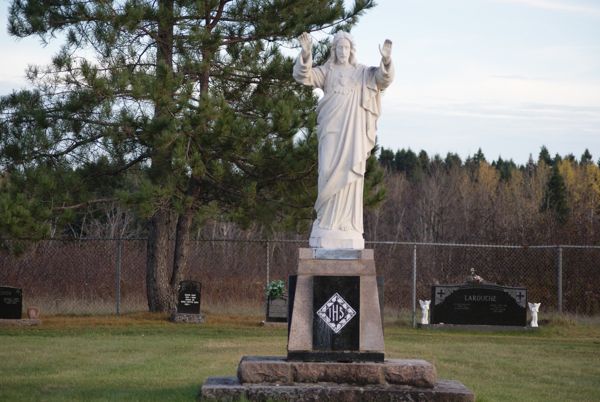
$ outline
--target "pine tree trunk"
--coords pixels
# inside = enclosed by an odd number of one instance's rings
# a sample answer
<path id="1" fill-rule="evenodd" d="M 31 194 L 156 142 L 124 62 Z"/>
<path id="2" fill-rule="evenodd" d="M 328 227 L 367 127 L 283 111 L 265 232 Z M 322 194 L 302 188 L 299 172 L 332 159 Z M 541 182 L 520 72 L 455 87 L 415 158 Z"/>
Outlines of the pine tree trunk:
<path id="1" fill-rule="evenodd" d="M 172 263 L 171 252 L 170 235 L 173 231 L 175 217 L 173 213 L 165 210 L 160 210 L 150 219 L 150 224 L 147 245 L 146 281 L 149 312 L 167 312 L 172 311 L 175 307 L 175 289 L 171 287 L 169 282 Z"/>
<path id="2" fill-rule="evenodd" d="M 170 240 L 174 231 L 177 218 L 170 202 L 166 202 L 155 213 L 150 222 L 147 247 L 146 278 L 148 304 L 150 312 L 168 312 L 174 309 L 176 305 L 175 289 L 170 285 L 171 273 L 174 259 Z M 157 47 L 157 83 L 158 87 L 157 96 L 154 100 L 154 119 L 159 122 L 169 121 L 173 103 L 173 88 L 168 84 L 171 80 L 173 71 L 173 0 L 159 0 Z M 172 148 L 163 140 L 167 136 L 164 131 L 155 136 L 154 150 L 150 172 L 150 176 L 156 184 L 160 185 L 165 182 L 171 169 Z"/>
<path id="3" fill-rule="evenodd" d="M 170 282 L 171 289 L 177 290 L 179 284 L 187 274 L 190 250 L 190 242 L 191 230 L 193 219 L 193 212 L 192 208 L 187 208 L 185 212 L 179 216 L 177 224 L 176 233 L 173 269 Z"/>

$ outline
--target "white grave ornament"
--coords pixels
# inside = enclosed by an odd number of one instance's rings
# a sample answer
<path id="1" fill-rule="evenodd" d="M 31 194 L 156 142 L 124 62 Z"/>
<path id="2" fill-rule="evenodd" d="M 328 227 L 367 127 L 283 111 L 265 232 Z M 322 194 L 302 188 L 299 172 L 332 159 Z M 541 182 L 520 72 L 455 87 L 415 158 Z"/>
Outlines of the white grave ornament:
<path id="1" fill-rule="evenodd" d="M 536 328 L 534 327 L 538 327 L 538 314 L 541 303 L 528 303 L 529 308 L 531 313 L 531 321 L 530 326 Z"/>
<path id="2" fill-rule="evenodd" d="M 419 300 L 419 302 L 421 309 L 421 324 L 429 324 L 429 312 L 430 300 Z"/>

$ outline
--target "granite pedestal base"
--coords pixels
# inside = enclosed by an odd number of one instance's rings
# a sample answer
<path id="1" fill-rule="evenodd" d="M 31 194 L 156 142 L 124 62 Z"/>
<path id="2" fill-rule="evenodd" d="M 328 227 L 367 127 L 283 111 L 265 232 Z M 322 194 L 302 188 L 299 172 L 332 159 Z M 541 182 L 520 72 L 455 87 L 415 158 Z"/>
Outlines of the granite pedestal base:
<path id="1" fill-rule="evenodd" d="M 376 362 L 358 362 L 348 363 L 326 362 L 306 362 L 290 361 L 278 356 L 246 356 L 241 359 L 238 368 L 238 378 L 241 384 L 252 383 L 274 383 L 291 385 L 295 383 L 318 383 L 323 382 L 352 384 L 356 385 L 383 384 L 408 385 L 425 388 L 433 388 L 437 381 L 437 374 L 434 366 L 427 361 L 414 359 L 391 359 L 380 363 Z"/>
<path id="2" fill-rule="evenodd" d="M 238 401 L 242 400 L 255 401 L 261 401 L 328 402 L 332 401 L 341 402 L 417 401 L 426 402 L 465 402 L 474 401 L 474 395 L 460 382 L 449 380 L 440 380 L 434 388 L 421 388 L 399 385 L 373 385 L 363 386 L 338 384 L 334 383 L 300 384 L 275 386 L 271 384 L 240 384 L 236 377 L 215 377 L 207 379 L 202 391 L 201 401 Z"/>
<path id="3" fill-rule="evenodd" d="M 299 249 L 298 275 L 290 277 L 290 302 L 287 357 L 243 357 L 239 364 L 237 377 L 209 377 L 201 388 L 198 399 L 204 401 L 321 401 L 474 401 L 474 394 L 457 381 L 438 380 L 434 365 L 422 360 L 384 360 L 384 344 L 380 294 L 372 250 Z"/>
<path id="4" fill-rule="evenodd" d="M 384 341 L 379 292 L 374 259 L 373 250 L 329 250 L 300 248 L 297 276 L 290 283 L 290 320 L 288 338 L 288 360 L 319 361 L 375 361 L 382 362 L 384 358 Z"/>
<path id="5" fill-rule="evenodd" d="M 259 401 L 275 400 L 280 401 L 408 401 L 474 401 L 474 394 L 458 381 L 438 380 L 434 366 L 424 360 L 388 360 L 382 363 L 367 362 L 359 363 L 337 363 L 291 362 L 282 357 L 251 357 L 243 357 L 238 368 L 238 377 L 209 377 L 201 389 L 198 400 L 203 401 L 236 401 L 240 400 Z"/>

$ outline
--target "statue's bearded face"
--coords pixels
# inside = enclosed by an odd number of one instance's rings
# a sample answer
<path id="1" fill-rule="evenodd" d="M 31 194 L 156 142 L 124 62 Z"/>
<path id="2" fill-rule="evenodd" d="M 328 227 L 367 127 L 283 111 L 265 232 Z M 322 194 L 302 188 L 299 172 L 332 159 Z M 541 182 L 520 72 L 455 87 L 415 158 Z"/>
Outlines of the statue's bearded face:
<path id="1" fill-rule="evenodd" d="M 348 63 L 351 52 L 351 43 L 346 39 L 340 39 L 337 43 L 335 49 L 337 63 L 342 65 Z"/>

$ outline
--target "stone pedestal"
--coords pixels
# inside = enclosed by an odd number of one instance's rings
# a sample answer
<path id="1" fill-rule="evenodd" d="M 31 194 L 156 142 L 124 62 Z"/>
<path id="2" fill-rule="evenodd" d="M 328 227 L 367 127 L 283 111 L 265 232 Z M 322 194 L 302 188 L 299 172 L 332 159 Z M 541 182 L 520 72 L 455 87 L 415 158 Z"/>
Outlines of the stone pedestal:
<path id="1" fill-rule="evenodd" d="M 233 401 L 241 400 L 258 401 L 407 401 L 474 401 L 474 394 L 459 382 L 437 379 L 435 367 L 431 363 L 421 360 L 384 359 L 384 348 L 382 306 L 372 250 L 348 250 L 300 249 L 297 275 L 290 278 L 289 292 L 288 353 L 286 357 L 245 356 L 241 359 L 236 377 L 216 377 L 207 379 L 198 396 L 198 400 Z"/>
<path id="2" fill-rule="evenodd" d="M 332 250 L 299 248 L 299 266 L 294 288 L 290 285 L 291 309 L 288 342 L 288 359 L 307 361 L 384 361 L 383 328 L 373 250 Z"/>
<path id="3" fill-rule="evenodd" d="M 311 362 L 289 361 L 283 357 L 271 356 L 244 356 L 239 363 L 237 378 L 241 384 L 274 383 L 290 385 L 296 383 L 348 383 L 357 385 L 382 384 L 407 385 L 426 388 L 433 388 L 437 381 L 437 374 L 434 366 L 427 361 L 414 359 L 391 359 L 384 362 L 358 362 L 348 363 L 326 362 Z"/>
<path id="4" fill-rule="evenodd" d="M 291 362 L 282 357 L 270 357 L 246 356 L 240 361 L 237 377 L 215 377 L 207 379 L 198 397 L 202 401 L 236 401 L 240 400 L 259 401 L 356 401 L 439 401 L 450 402 L 474 401 L 474 395 L 460 381 L 438 380 L 434 366 L 424 360 L 388 360 L 382 363 L 370 362 L 339 363 L 335 362 Z"/>

